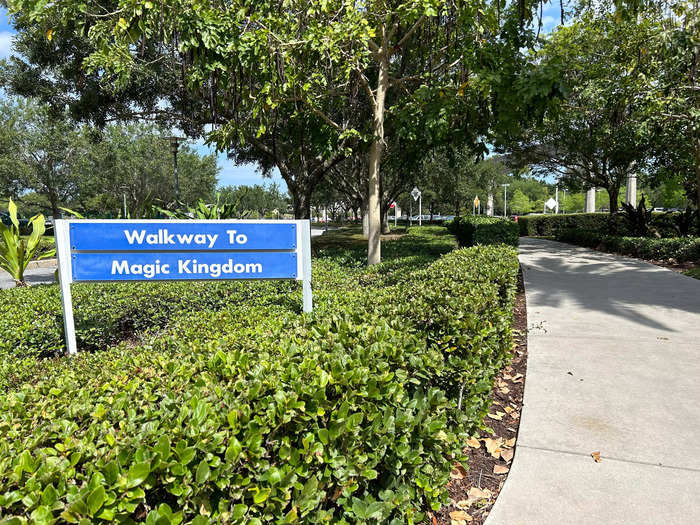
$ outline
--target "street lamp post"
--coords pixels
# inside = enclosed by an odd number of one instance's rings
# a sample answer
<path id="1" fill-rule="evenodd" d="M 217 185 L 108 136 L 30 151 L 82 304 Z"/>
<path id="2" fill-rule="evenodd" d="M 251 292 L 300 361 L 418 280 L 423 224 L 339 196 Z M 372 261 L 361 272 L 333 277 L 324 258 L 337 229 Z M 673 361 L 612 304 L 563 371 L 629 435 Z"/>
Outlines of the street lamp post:
<path id="1" fill-rule="evenodd" d="M 186 139 L 182 137 L 172 136 L 165 137 L 169 142 L 171 147 L 171 151 L 173 155 L 173 169 L 174 179 L 175 199 L 179 204 L 180 198 L 179 183 L 178 172 L 177 159 L 177 155 L 180 144 L 184 142 Z"/>
<path id="2" fill-rule="evenodd" d="M 511 184 L 502 184 L 500 185 L 504 187 L 504 208 L 503 217 L 506 218 L 507 216 L 507 187 Z"/>

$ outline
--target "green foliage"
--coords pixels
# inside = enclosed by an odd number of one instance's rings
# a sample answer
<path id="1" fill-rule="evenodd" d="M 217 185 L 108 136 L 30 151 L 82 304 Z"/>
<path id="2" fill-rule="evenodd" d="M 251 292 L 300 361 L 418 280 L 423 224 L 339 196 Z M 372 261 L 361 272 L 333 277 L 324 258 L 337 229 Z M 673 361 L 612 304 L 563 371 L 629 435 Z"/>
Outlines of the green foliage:
<path id="1" fill-rule="evenodd" d="M 251 286 L 246 283 L 225 282 L 207 283 L 187 283 L 140 282 L 136 283 L 72 284 L 76 333 L 79 349 L 90 350 L 103 348 L 133 334 L 164 326 L 178 312 L 190 313 L 198 309 L 215 310 L 223 307 L 233 301 L 254 301 L 260 297 L 290 287 L 279 282 L 262 283 Z M 65 351 L 60 294 L 58 286 L 39 286 L 31 289 L 17 289 L 0 293 L 0 310 L 9 314 L 0 317 L 0 360 L 10 356 L 26 357 L 30 356 L 47 357 L 58 355 Z"/>
<path id="2" fill-rule="evenodd" d="M 560 230 L 571 229 L 594 231 L 608 233 L 621 230 L 621 222 L 618 217 L 612 217 L 608 214 L 602 213 L 579 213 L 577 214 L 558 214 L 521 216 L 517 218 L 521 236 L 555 236 Z"/>
<path id="3" fill-rule="evenodd" d="M 363 248 L 325 244 L 317 248 L 314 262 L 315 310 L 311 315 L 299 315 L 298 293 L 289 298 L 288 289 L 270 290 L 267 283 L 243 283 L 257 292 L 258 301 L 229 300 L 223 308 L 195 305 L 183 316 L 172 315 L 170 326 L 134 347 L 123 344 L 104 352 L 81 352 L 75 358 L 24 363 L 0 398 L 0 503 L 4 517 L 38 521 L 127 521 L 143 523 L 326 523 L 420 523 L 427 510 L 447 501 L 446 487 L 454 458 L 462 459 L 463 438 L 480 426 L 488 408 L 487 397 L 496 373 L 512 350 L 511 321 L 518 265 L 516 251 L 508 247 L 484 246 L 454 251 L 436 259 L 454 246 L 443 228 L 425 228 L 385 245 L 385 263 L 365 269 Z M 112 290 L 103 290 L 106 303 L 93 308 L 105 312 Z M 462 388 L 462 410 L 456 409 Z"/>
<path id="4" fill-rule="evenodd" d="M 667 260 L 672 259 L 679 262 L 690 261 L 700 261 L 700 237 L 662 238 L 631 237 L 607 235 L 596 232 L 572 230 L 561 230 L 556 237 L 560 241 L 610 252 L 652 260 Z"/>
<path id="5" fill-rule="evenodd" d="M 32 259 L 42 259 L 55 255 L 55 250 L 41 252 L 41 239 L 45 231 L 45 220 L 43 215 L 37 215 L 29 219 L 28 223 L 31 227 L 31 233 L 27 239 L 23 238 L 20 234 L 20 225 L 17 215 L 17 206 L 10 198 L 8 206 L 8 214 L 11 222 L 9 226 L 0 221 L 0 238 L 2 242 L 0 246 L 0 267 L 9 273 L 19 286 L 25 285 L 24 278 L 24 272 Z"/>
<path id="6" fill-rule="evenodd" d="M 504 244 L 517 247 L 519 242 L 519 229 L 518 224 L 511 220 L 491 217 L 484 217 L 465 216 L 458 217 L 446 223 L 447 228 L 457 239 L 460 246 L 490 245 L 495 244 Z"/>
<path id="7" fill-rule="evenodd" d="M 651 209 L 647 209 L 645 196 L 642 196 L 641 200 L 636 207 L 630 203 L 623 203 L 622 208 L 621 215 L 631 235 L 645 237 L 651 236 L 653 217 Z"/>
<path id="8" fill-rule="evenodd" d="M 244 218 L 249 215 L 249 211 L 241 209 L 239 202 L 231 203 L 221 203 L 221 193 L 216 193 L 216 202 L 212 204 L 208 204 L 201 200 L 194 206 L 181 208 L 173 211 L 165 209 L 157 208 L 163 214 L 173 219 L 195 219 L 212 220 L 221 219 Z"/>

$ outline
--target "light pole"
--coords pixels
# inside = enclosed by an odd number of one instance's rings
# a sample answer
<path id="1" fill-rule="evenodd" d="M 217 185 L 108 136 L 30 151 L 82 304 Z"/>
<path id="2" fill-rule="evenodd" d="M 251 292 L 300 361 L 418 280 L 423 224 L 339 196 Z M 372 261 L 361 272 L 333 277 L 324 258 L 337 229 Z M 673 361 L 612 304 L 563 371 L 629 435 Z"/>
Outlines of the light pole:
<path id="1" fill-rule="evenodd" d="M 186 139 L 182 137 L 172 136 L 165 137 L 169 142 L 171 147 L 171 151 L 173 155 L 174 166 L 173 170 L 174 178 L 175 198 L 176 202 L 180 202 L 179 182 L 178 175 L 177 156 L 179 145 L 185 141 Z"/>
<path id="2" fill-rule="evenodd" d="M 555 214 L 559 214 L 559 198 L 558 183 L 555 187 L 555 199 L 556 201 Z"/>
<path id="3" fill-rule="evenodd" d="M 563 189 L 563 195 L 564 193 L 563 199 L 563 203 L 562 212 L 564 215 L 565 211 L 566 195 L 567 190 L 565 189 Z"/>
<path id="4" fill-rule="evenodd" d="M 504 208 L 503 217 L 506 218 L 507 216 L 507 187 L 511 184 L 502 184 L 500 185 L 504 187 Z"/>

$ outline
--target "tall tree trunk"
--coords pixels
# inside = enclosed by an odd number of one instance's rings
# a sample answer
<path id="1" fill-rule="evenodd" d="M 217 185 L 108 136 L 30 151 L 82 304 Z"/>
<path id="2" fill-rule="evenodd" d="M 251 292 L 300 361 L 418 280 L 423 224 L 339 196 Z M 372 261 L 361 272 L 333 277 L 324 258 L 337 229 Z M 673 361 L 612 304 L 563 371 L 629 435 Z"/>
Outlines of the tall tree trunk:
<path id="1" fill-rule="evenodd" d="M 295 219 L 311 219 L 311 192 L 301 188 L 297 188 L 292 194 L 294 214 Z"/>
<path id="2" fill-rule="evenodd" d="M 378 53 L 379 59 L 378 81 L 373 108 L 374 117 L 373 124 L 374 139 L 371 145 L 369 155 L 368 211 L 369 223 L 368 256 L 368 264 L 373 265 L 381 262 L 381 214 L 380 199 L 381 195 L 380 186 L 380 167 L 384 144 L 384 120 L 385 98 L 389 83 L 388 72 L 388 55 L 386 34 L 386 28 L 382 27 L 382 46 Z"/>
<path id="3" fill-rule="evenodd" d="M 458 218 L 460 215 L 460 205 L 461 203 L 459 198 L 456 198 L 455 201 L 455 214 Z"/>
<path id="4" fill-rule="evenodd" d="M 364 240 L 369 238 L 369 221 L 367 201 L 366 200 L 362 202 L 360 209 L 362 224 L 362 232 Z"/>
<path id="5" fill-rule="evenodd" d="M 390 233 L 390 230 L 388 216 L 389 208 L 387 207 L 382 209 L 382 215 L 381 230 L 382 234 L 386 234 Z"/>
<path id="6" fill-rule="evenodd" d="M 696 204 L 699 210 L 700 208 L 700 136 L 696 132 L 695 143 L 695 163 L 696 185 L 696 195 L 697 199 Z"/>
<path id="7" fill-rule="evenodd" d="M 620 186 L 619 183 L 606 188 L 609 198 L 609 212 L 611 215 L 617 213 L 618 209 L 618 202 Z"/>

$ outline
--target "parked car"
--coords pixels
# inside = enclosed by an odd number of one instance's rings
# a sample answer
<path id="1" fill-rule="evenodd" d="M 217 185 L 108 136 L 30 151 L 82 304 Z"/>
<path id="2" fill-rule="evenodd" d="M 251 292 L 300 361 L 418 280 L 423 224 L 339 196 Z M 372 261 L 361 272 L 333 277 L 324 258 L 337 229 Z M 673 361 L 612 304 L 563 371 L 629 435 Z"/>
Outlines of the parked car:
<path id="1" fill-rule="evenodd" d="M 9 213 L 0 211 L 0 219 L 4 225 L 10 226 L 12 223 Z M 21 217 L 18 213 L 17 216 L 20 228 L 21 229 L 29 225 L 29 220 Z"/>

